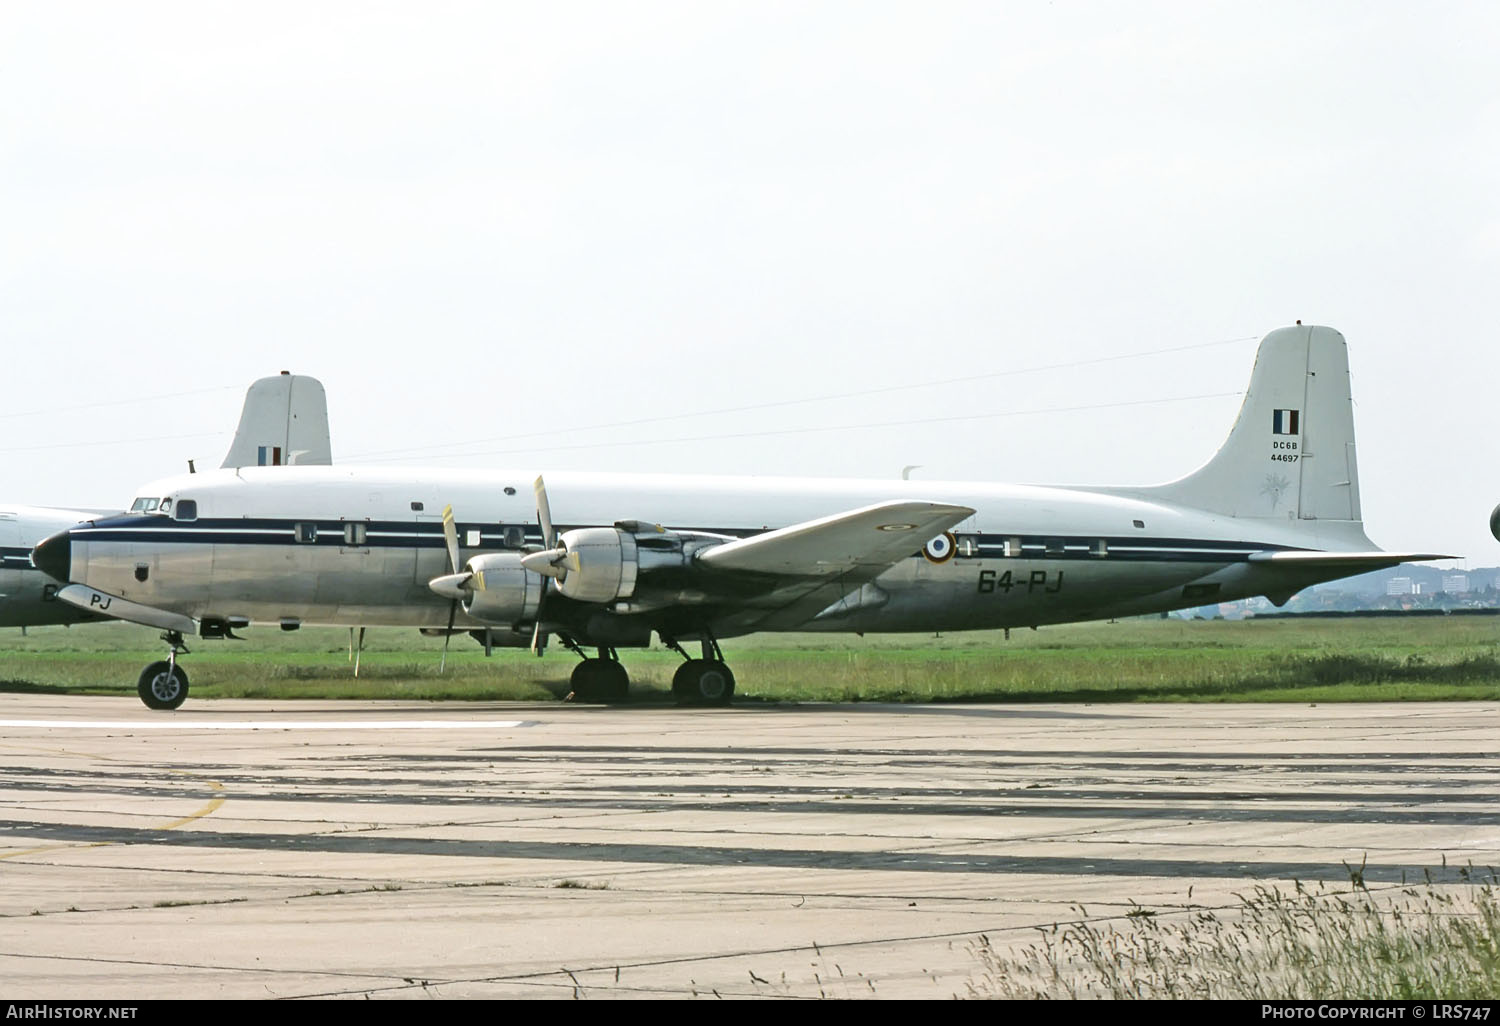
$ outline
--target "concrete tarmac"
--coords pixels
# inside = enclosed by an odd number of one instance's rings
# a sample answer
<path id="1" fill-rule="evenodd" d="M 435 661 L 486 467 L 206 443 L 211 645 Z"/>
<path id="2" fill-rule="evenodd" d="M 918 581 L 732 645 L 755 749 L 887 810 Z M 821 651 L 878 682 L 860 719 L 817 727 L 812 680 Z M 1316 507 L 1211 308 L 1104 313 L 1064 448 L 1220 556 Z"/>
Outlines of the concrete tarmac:
<path id="1" fill-rule="evenodd" d="M 938 706 L 844 705 L 692 709 L 524 704 L 202 701 L 159 714 L 131 699 L 0 695 L 0 999 L 329 998 L 946 998 L 984 989 L 979 936 L 1002 948 L 1033 943 L 1039 926 L 1085 919 L 1105 928 L 1142 906 L 1167 920 L 1191 907 L 1225 908 L 1256 885 L 1348 884 L 1352 866 L 1371 888 L 1391 888 L 1444 866 L 1500 866 L 1500 707 L 1494 704 Z"/>

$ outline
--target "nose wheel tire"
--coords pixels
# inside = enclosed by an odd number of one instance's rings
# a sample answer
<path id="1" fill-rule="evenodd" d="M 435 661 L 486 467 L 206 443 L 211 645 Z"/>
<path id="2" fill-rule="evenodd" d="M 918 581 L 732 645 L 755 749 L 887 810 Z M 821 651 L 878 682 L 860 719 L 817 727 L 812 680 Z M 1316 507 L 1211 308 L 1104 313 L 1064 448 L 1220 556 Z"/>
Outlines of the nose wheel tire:
<path id="1" fill-rule="evenodd" d="M 726 664 L 718 660 L 690 659 L 681 665 L 674 675 L 672 687 L 673 695 L 680 704 L 703 705 L 727 705 L 733 697 L 735 680 L 732 672 Z"/>
<path id="2" fill-rule="evenodd" d="M 148 708 L 159 710 L 175 709 L 182 705 L 188 695 L 189 685 L 187 674 L 181 666 L 163 660 L 149 664 L 138 679 L 138 695 Z"/>

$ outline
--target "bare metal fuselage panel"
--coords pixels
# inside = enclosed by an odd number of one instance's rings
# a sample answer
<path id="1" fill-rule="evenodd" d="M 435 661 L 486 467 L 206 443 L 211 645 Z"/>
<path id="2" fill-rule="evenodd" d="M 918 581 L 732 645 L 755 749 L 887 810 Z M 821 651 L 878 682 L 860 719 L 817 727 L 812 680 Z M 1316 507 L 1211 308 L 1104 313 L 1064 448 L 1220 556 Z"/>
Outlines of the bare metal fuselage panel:
<path id="1" fill-rule="evenodd" d="M 643 577 L 628 608 L 605 613 L 622 620 L 700 619 L 723 635 L 752 630 L 926 631 L 1028 626 L 1205 604 L 1285 588 L 1286 573 L 1250 563 L 1249 554 L 1306 544 L 1306 526 L 1261 522 L 1257 539 L 1235 538 L 1234 521 L 1168 506 L 1075 490 L 998 485 L 777 479 L 653 478 L 555 474 L 548 481 L 559 526 L 611 523 L 624 512 L 676 528 L 745 537 L 894 495 L 968 504 L 977 511 L 945 539 L 913 539 L 912 553 L 872 580 L 851 585 L 836 578 L 805 587 L 798 582 L 685 571 Z M 426 511 L 453 503 L 463 557 L 537 547 L 543 542 L 524 473 L 407 473 L 293 468 L 208 474 L 161 483 L 162 494 L 197 507 L 191 522 L 160 515 L 120 517 L 81 526 L 73 533 L 73 579 L 128 600 L 204 618 L 243 618 L 255 622 L 446 627 L 450 608 L 427 584 L 448 569 L 440 517 Z M 459 613 L 456 627 L 486 626 Z"/>

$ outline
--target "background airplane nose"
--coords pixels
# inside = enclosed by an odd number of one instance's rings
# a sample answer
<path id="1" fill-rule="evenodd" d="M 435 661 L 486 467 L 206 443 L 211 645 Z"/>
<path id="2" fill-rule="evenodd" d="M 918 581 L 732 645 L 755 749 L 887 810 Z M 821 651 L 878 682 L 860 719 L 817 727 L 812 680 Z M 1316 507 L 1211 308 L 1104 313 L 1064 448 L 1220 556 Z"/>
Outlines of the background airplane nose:
<path id="1" fill-rule="evenodd" d="M 71 539 L 68 531 L 63 531 L 45 539 L 32 550 L 31 557 L 33 565 L 50 576 L 62 582 L 68 582 L 71 568 Z"/>

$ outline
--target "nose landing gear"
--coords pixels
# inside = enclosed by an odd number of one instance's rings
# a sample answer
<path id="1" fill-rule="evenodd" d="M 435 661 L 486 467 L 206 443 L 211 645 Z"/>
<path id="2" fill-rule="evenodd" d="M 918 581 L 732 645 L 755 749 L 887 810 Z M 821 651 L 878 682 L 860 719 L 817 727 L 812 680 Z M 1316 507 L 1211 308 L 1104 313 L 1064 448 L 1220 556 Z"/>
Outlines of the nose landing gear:
<path id="1" fill-rule="evenodd" d="M 167 631 L 161 636 L 170 646 L 167 660 L 150 663 L 143 671 L 138 680 L 138 694 L 143 703 L 149 708 L 157 710 L 175 709 L 182 705 L 188 695 L 189 683 L 185 670 L 176 663 L 177 655 L 189 653 L 181 633 L 176 631 Z"/>

